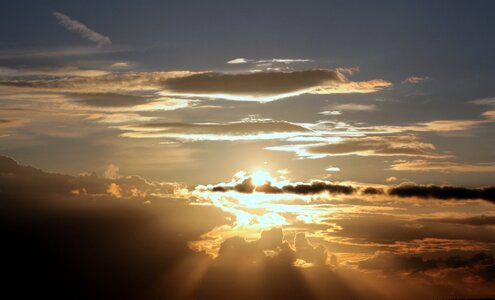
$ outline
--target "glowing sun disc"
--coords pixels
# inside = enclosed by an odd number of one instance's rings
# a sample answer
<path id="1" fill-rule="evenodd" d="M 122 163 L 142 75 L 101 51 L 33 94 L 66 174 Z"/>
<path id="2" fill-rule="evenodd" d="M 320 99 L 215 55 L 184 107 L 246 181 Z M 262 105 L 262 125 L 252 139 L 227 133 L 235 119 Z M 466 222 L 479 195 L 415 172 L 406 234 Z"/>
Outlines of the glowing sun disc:
<path id="1" fill-rule="evenodd" d="M 258 186 L 263 185 L 266 181 L 273 182 L 273 179 L 267 172 L 263 171 L 254 171 L 251 175 L 253 184 L 256 186 Z"/>

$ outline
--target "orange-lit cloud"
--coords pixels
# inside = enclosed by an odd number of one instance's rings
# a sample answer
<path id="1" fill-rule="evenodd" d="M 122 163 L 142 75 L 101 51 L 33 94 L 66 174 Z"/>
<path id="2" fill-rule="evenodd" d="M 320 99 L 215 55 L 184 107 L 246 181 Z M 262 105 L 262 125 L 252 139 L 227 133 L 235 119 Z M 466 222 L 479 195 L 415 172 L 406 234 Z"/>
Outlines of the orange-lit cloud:
<path id="1" fill-rule="evenodd" d="M 336 93 L 365 93 L 374 92 L 391 85 L 388 81 L 380 80 L 374 80 L 363 82 L 353 82 L 346 78 L 345 73 L 339 70 L 315 69 L 316 70 L 293 71 L 271 71 L 251 73 L 227 73 L 182 71 L 127 73 L 118 73 L 86 78 L 67 78 L 55 81 L 0 81 L 0 86 L 33 90 L 58 92 L 99 93 L 115 93 L 145 91 L 153 91 L 165 95 L 218 98 L 233 100 L 256 101 L 269 101 L 307 93 L 327 94 Z"/>

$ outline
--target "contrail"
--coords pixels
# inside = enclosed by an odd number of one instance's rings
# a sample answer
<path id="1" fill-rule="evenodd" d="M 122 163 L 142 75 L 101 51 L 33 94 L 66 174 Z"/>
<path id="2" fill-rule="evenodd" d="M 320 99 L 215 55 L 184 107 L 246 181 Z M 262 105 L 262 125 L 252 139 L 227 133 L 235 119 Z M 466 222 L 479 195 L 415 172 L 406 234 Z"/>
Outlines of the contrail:
<path id="1" fill-rule="evenodd" d="M 76 20 L 71 19 L 70 17 L 59 12 L 53 12 L 53 14 L 58 20 L 60 25 L 61 25 L 66 29 L 77 33 L 88 40 L 95 43 L 100 47 L 111 44 L 110 38 L 103 35 L 87 27 L 87 26 Z"/>

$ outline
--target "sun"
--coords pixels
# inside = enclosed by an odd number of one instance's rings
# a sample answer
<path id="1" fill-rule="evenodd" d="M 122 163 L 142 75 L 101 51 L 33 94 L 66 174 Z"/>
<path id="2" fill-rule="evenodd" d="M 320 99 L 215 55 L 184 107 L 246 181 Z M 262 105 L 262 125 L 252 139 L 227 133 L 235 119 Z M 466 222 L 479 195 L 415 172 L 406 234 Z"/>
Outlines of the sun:
<path id="1" fill-rule="evenodd" d="M 251 174 L 252 181 L 255 186 L 259 186 L 265 184 L 266 181 L 273 182 L 274 180 L 274 178 L 270 176 L 267 172 L 259 170 L 255 171 Z"/>

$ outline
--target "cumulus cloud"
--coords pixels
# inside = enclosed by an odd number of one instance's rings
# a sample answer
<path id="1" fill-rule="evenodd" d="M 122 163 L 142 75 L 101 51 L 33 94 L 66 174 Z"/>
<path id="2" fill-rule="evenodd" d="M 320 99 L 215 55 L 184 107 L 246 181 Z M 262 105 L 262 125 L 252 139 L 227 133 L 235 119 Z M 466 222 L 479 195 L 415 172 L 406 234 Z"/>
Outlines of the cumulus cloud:
<path id="1" fill-rule="evenodd" d="M 106 179 L 89 173 L 75 176 L 45 172 L 34 168 L 20 165 L 7 157 L 0 157 L 0 231 L 3 241 L 0 253 L 7 258 L 2 267 L 9 276 L 4 280 L 6 293 L 13 293 L 22 298 L 31 298 L 32 290 L 38 295 L 53 295 L 55 288 L 57 297 L 83 299 L 117 298 L 152 299 L 383 299 L 383 289 L 394 299 L 420 299 L 444 296 L 484 296 L 493 294 L 493 255 L 486 253 L 459 257 L 427 258 L 413 259 L 408 256 L 382 258 L 380 252 L 370 258 L 359 260 L 355 269 L 328 264 L 331 256 L 328 245 L 315 231 L 311 234 L 296 229 L 266 228 L 250 238 L 231 236 L 221 241 L 217 258 L 211 258 L 188 248 L 191 241 L 209 238 L 204 235 L 214 228 L 229 228 L 232 216 L 211 205 L 197 205 L 196 199 L 171 197 L 171 191 L 176 189 L 173 184 L 151 182 L 135 176 L 120 176 L 115 166 L 107 167 Z M 377 243 L 388 242 L 391 248 L 399 242 L 426 236 L 472 238 L 461 242 L 469 245 L 478 240 L 493 242 L 495 237 L 490 228 L 475 228 L 471 230 L 452 224 L 445 224 L 451 230 L 439 229 L 438 221 L 422 233 L 422 228 L 410 223 L 434 223 L 428 220 L 406 220 L 387 222 L 391 216 L 383 214 L 373 217 L 367 212 L 367 223 L 345 218 L 341 211 L 332 211 L 331 216 L 338 225 L 331 238 L 345 238 L 363 241 L 369 239 Z M 365 275 L 363 270 L 384 272 L 389 277 Z M 457 280 L 470 283 L 471 289 L 454 289 L 459 285 Z M 327 224 L 308 224 L 319 230 L 327 228 Z M 237 236 L 243 233 L 242 228 L 237 228 L 230 231 Z M 322 211 L 325 206 L 318 206 L 314 212 Z M 445 273 L 450 276 L 434 275 Z M 146 195 L 139 193 L 146 190 Z"/>
<path id="2" fill-rule="evenodd" d="M 52 12 L 59 22 L 59 24 L 69 31 L 75 32 L 84 38 L 92 42 L 96 43 L 100 47 L 112 44 L 110 38 L 99 33 L 89 28 L 82 23 L 76 20 L 70 18 L 70 17 L 59 12 Z"/>
<path id="3" fill-rule="evenodd" d="M 451 172 L 466 173 L 472 172 L 471 173 L 495 172 L 495 164 L 493 163 L 468 164 L 446 161 L 439 161 L 417 160 L 408 161 L 404 160 L 397 160 L 391 165 L 390 169 L 397 171 L 431 172 L 434 171 L 447 173 Z"/>
<path id="4" fill-rule="evenodd" d="M 209 259 L 187 249 L 187 242 L 196 239 L 214 227 L 227 223 L 228 215 L 213 207 L 189 205 L 190 201 L 149 195 L 145 198 L 153 202 L 146 205 L 134 197 L 126 198 L 126 194 L 131 194 L 132 188 L 119 180 L 115 181 L 123 195 L 118 199 L 105 191 L 110 180 L 91 176 L 73 176 L 43 172 L 34 168 L 21 166 L 11 159 L 0 157 L 0 233 L 3 239 L 1 255 L 9 258 L 2 266 L 4 272 L 9 275 L 5 280 L 5 293 L 11 292 L 22 298 L 44 295 L 53 295 L 57 298 L 96 299 L 132 298 L 137 299 L 187 299 L 193 291 L 185 283 L 192 279 L 189 275 L 209 263 Z M 123 181 L 136 181 L 135 177 Z"/>

